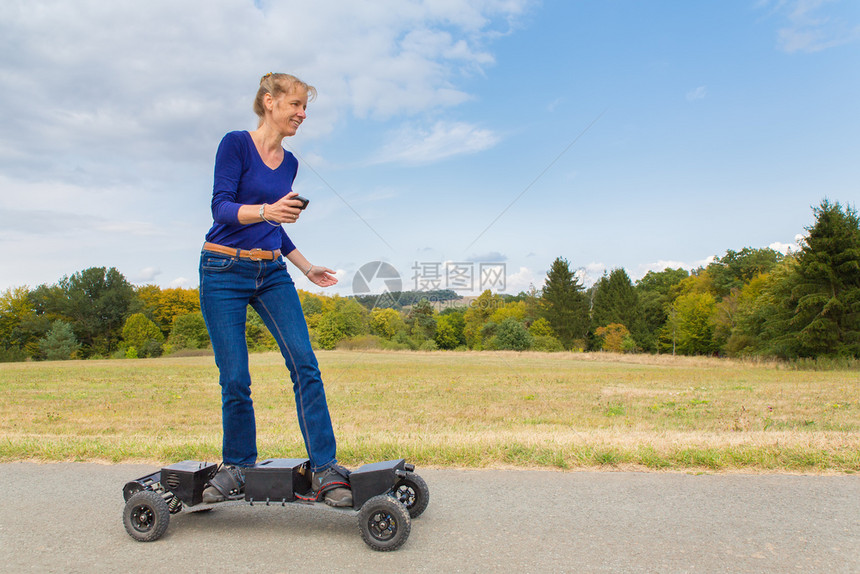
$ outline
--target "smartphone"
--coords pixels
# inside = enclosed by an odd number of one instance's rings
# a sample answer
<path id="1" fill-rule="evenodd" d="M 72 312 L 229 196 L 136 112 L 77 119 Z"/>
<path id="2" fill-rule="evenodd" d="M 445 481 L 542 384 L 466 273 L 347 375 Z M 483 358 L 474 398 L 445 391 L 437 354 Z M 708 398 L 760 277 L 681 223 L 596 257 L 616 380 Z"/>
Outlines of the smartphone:
<path id="1" fill-rule="evenodd" d="M 303 197 L 299 195 L 293 197 L 290 199 L 301 201 L 302 205 L 301 203 L 300 209 L 303 210 L 307 207 L 309 203 L 309 199 Z"/>

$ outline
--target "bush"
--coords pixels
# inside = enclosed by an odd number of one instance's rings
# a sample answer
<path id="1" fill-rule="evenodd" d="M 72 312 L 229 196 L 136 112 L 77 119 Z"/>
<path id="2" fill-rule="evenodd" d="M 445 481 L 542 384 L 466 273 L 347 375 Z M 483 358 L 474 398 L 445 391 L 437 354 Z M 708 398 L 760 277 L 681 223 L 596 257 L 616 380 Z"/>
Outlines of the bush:
<path id="1" fill-rule="evenodd" d="M 145 342 L 143 346 L 140 351 L 140 356 L 145 357 L 160 357 L 163 353 L 162 343 L 152 340 L 148 340 L 150 341 Z"/>
<path id="2" fill-rule="evenodd" d="M 5 362 L 16 362 L 25 361 L 28 357 L 27 353 L 23 350 L 18 348 L 12 348 L 6 349 L 0 348 L 0 363 Z"/>
<path id="3" fill-rule="evenodd" d="M 214 356 L 214 354 L 211 348 L 206 348 L 204 349 L 181 349 L 171 352 L 170 356 L 175 358 L 188 357 Z"/>
<path id="4" fill-rule="evenodd" d="M 530 349 L 533 343 L 533 337 L 522 323 L 514 317 L 509 317 L 498 324 L 495 335 L 493 338 L 493 348 L 503 350 L 509 350 L 524 351 Z"/>
<path id="5" fill-rule="evenodd" d="M 208 332 L 201 312 L 195 312 L 182 315 L 175 317 L 173 321 L 168 339 L 168 343 L 172 352 L 182 349 L 202 349 L 208 346 L 210 341 Z"/>
<path id="6" fill-rule="evenodd" d="M 635 350 L 635 343 L 633 343 L 630 333 L 625 325 L 618 323 L 612 323 L 606 326 L 597 328 L 594 334 L 601 339 L 600 349 L 605 351 L 614 352 L 622 352 L 626 349 Z"/>
<path id="7" fill-rule="evenodd" d="M 538 336 L 533 336 L 532 350 L 546 352 L 560 352 L 564 350 L 563 346 L 559 340 L 552 336 L 540 335 Z"/>
<path id="8" fill-rule="evenodd" d="M 411 348 L 408 344 L 394 340 L 389 341 L 384 339 L 380 341 L 381 349 L 387 350 L 404 351 L 411 350 Z"/>
<path id="9" fill-rule="evenodd" d="M 382 343 L 383 339 L 375 335 L 358 335 L 360 336 L 351 337 L 340 341 L 336 344 L 336 348 L 340 350 L 363 350 L 378 349 L 382 348 Z"/>
<path id="10" fill-rule="evenodd" d="M 336 298 L 333 310 L 323 313 L 316 328 L 317 343 L 321 349 L 334 349 L 339 341 L 346 338 L 367 333 L 368 327 L 368 318 L 369 314 L 366 309 L 354 300 L 341 298 Z"/>
<path id="11" fill-rule="evenodd" d="M 273 350 L 277 350 L 278 346 L 276 341 L 257 312 L 249 306 L 247 310 L 246 331 L 246 341 L 249 352 L 263 352 Z"/>

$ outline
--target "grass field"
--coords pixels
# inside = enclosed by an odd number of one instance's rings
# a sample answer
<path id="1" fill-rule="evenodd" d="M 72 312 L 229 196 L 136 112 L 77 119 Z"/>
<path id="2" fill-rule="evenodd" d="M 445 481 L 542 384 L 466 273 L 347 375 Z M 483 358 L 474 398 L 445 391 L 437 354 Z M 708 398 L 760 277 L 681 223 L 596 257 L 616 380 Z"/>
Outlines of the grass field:
<path id="1" fill-rule="evenodd" d="M 318 353 L 338 439 L 340 460 L 347 465 L 403 457 L 419 465 L 479 468 L 502 467 L 577 469 L 608 468 L 702 471 L 849 473 L 860 471 L 860 373 L 856 371 L 805 371 L 717 359 L 558 353 L 435 353 L 331 351 Z M 220 461 L 220 402 L 217 372 L 212 356 L 137 360 L 0 363 L 0 460 L 149 461 L 159 463 L 188 459 Z M 292 389 L 279 354 L 251 355 L 260 457 L 305 457 L 297 423 Z"/>

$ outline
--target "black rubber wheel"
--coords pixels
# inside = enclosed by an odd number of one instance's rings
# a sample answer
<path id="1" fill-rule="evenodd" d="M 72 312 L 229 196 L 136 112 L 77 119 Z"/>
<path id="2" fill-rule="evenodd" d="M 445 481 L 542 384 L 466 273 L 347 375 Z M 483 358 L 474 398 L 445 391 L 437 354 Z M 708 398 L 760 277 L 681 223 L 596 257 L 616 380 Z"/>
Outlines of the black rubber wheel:
<path id="1" fill-rule="evenodd" d="M 395 550 L 404 544 L 408 538 L 411 528 L 411 521 L 409 513 L 403 504 L 388 495 L 379 495 L 366 501 L 359 512 L 359 527 L 363 539 L 368 546 L 377 551 L 391 551 Z"/>
<path id="2" fill-rule="evenodd" d="M 407 509 L 412 519 L 416 518 L 422 514 L 426 509 L 429 503 L 430 494 L 429 489 L 425 481 L 418 474 L 410 473 L 405 477 L 400 479 L 396 484 L 392 492 L 393 496 L 403 504 Z"/>
<path id="3" fill-rule="evenodd" d="M 168 527 L 170 516 L 168 505 L 160 494 L 152 491 L 144 490 L 133 494 L 126 503 L 123 514 L 123 522 L 126 530 L 131 537 L 140 542 L 148 542 L 156 540 L 162 536 Z"/>

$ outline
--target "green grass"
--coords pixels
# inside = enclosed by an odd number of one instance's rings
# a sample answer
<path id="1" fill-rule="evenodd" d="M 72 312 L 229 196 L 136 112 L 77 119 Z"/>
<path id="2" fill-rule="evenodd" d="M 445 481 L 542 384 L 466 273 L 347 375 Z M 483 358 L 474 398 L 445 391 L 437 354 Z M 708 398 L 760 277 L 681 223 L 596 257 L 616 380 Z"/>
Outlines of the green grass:
<path id="1" fill-rule="evenodd" d="M 625 468 L 649 470 L 836 472 L 860 472 L 860 373 L 856 370 L 804 370 L 726 360 L 568 353 L 439 353 L 331 351 L 318 354 L 339 444 L 339 457 L 346 465 L 402 457 L 424 466 L 551 468 Z M 220 460 L 221 437 L 218 374 L 211 356 L 142 360 L 0 363 L 0 460 L 151 461 Z M 291 385 L 279 354 L 252 354 L 251 363 L 260 457 L 304 457 Z"/>

